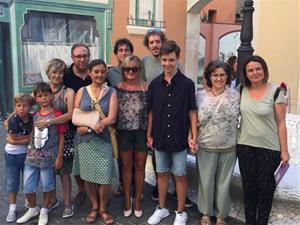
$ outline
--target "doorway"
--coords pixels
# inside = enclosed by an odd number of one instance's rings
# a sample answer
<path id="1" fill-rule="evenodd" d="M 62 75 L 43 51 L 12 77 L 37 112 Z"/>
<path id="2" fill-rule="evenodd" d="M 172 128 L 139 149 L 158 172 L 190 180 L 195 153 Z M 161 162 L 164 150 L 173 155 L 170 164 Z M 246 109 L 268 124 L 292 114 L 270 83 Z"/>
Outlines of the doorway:
<path id="1" fill-rule="evenodd" d="M 8 112 L 12 112 L 13 110 L 13 76 L 12 72 L 11 55 L 10 34 L 10 30 L 9 23 L 0 23 L 0 113 L 1 113 L 0 117 L 6 117 Z"/>

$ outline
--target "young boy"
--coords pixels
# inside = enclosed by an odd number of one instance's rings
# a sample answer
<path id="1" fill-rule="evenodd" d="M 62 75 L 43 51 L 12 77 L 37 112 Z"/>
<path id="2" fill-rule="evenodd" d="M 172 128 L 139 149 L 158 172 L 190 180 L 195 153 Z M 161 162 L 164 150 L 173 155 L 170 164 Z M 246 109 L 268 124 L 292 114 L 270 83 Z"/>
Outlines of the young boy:
<path id="1" fill-rule="evenodd" d="M 10 117 L 5 123 L 6 127 L 7 125 L 8 134 L 6 139 L 7 143 L 5 147 L 6 185 L 6 189 L 8 193 L 9 205 L 10 203 L 9 211 L 6 218 L 6 222 L 14 222 L 16 219 L 16 199 L 20 184 L 20 176 L 23 172 L 24 168 L 24 163 L 28 147 L 27 146 L 31 139 L 31 135 L 33 124 L 33 118 L 29 112 L 33 104 L 34 100 L 29 94 L 18 94 L 14 99 L 14 113 Z"/>
<path id="2" fill-rule="evenodd" d="M 60 124 L 58 125 L 51 125 L 41 130 L 34 126 L 34 130 L 25 161 L 24 174 L 24 191 L 28 203 L 29 209 L 22 217 L 17 220 L 17 223 L 25 223 L 40 214 L 39 218 L 38 225 L 46 225 L 48 222 L 48 208 L 55 185 L 54 175 L 55 169 L 59 169 L 62 165 L 64 141 L 64 133 L 66 128 L 64 124 Z M 34 86 L 33 93 L 35 98 L 41 109 L 33 115 L 33 125 L 37 121 L 44 119 L 50 124 L 51 119 L 61 115 L 61 113 L 55 110 L 52 106 L 53 95 L 50 86 L 47 84 L 42 82 L 37 84 Z M 36 205 L 36 189 L 41 178 L 44 195 L 43 198 L 43 206 L 41 210 Z"/>

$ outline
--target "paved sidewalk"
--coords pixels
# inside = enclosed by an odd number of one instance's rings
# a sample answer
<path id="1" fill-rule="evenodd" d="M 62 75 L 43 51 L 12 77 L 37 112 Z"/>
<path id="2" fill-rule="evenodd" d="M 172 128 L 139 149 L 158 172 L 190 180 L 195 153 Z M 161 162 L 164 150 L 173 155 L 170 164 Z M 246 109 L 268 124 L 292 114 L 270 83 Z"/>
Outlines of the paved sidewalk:
<path id="1" fill-rule="evenodd" d="M 123 197 L 112 197 L 110 201 L 109 209 L 115 220 L 115 225 L 146 225 L 148 219 L 153 213 L 157 203 L 153 202 L 150 197 L 152 187 L 146 183 L 144 192 L 143 209 L 143 217 L 138 219 L 133 215 L 129 218 L 123 218 Z M 59 179 L 57 179 L 57 191 L 59 200 L 61 204 L 59 207 L 49 214 L 49 225 L 54 225 L 58 224 L 61 225 L 78 224 L 76 225 L 86 224 L 85 217 L 90 208 L 89 202 L 87 199 L 81 207 L 75 207 L 75 214 L 72 218 L 65 219 L 61 218 L 63 209 L 61 185 Z M 8 211 L 8 202 L 4 185 L 4 162 L 3 153 L 5 136 L 6 134 L 4 128 L 0 124 L 0 147 L 1 151 L 0 158 L 1 163 L 0 168 L 0 224 L 9 224 L 5 222 L 5 218 Z M 171 194 L 168 197 L 169 208 L 171 212 L 171 216 L 167 218 L 160 224 L 163 225 L 172 225 L 175 217 L 174 209 L 175 211 L 176 203 Z M 194 225 L 199 224 L 200 215 L 195 204 L 192 208 L 187 210 L 187 211 L 189 217 L 187 225 Z M 24 206 L 24 196 L 21 190 L 17 200 L 18 217 L 22 216 L 26 210 Z M 147 164 L 147 179 L 145 180 L 153 179 L 152 167 Z M 241 222 L 232 218 L 228 218 L 228 225 L 241 225 Z M 41 191 L 39 191 L 37 196 L 38 204 L 41 204 L 42 200 Z M 76 187 L 75 182 L 73 182 L 72 196 L 75 196 L 77 190 Z M 36 225 L 38 220 L 35 219 L 25 224 Z M 105 224 L 98 219 L 94 224 Z M 17 223 L 8 223 L 12 225 Z"/>

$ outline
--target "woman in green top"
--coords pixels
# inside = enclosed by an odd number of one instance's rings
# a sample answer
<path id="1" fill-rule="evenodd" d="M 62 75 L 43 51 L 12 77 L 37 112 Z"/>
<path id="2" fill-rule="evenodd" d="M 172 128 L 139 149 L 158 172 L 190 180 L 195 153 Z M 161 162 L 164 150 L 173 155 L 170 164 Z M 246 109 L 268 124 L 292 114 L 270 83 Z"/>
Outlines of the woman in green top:
<path id="1" fill-rule="evenodd" d="M 267 225 L 269 216 L 271 210 L 273 195 L 276 188 L 274 177 L 274 173 L 281 161 L 286 165 L 290 159 L 287 144 L 287 134 L 285 122 L 286 106 L 284 96 L 281 90 L 278 96 L 274 96 L 278 86 L 268 82 L 269 73 L 267 65 L 263 58 L 259 56 L 251 56 L 246 61 L 243 67 L 241 80 L 244 87 L 241 92 L 241 103 L 240 107 L 241 115 L 241 120 L 237 143 L 237 153 L 243 186 L 245 214 L 246 225 Z"/>

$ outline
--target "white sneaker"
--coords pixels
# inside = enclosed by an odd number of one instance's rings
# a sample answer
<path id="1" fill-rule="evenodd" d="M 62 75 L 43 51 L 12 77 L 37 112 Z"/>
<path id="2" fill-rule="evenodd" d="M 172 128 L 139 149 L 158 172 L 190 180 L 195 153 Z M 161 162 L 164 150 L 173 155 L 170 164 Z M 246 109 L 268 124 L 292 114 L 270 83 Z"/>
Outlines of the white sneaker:
<path id="1" fill-rule="evenodd" d="M 175 211 L 176 215 L 173 225 L 186 225 L 187 219 L 188 219 L 187 214 L 186 212 L 180 211 Z"/>
<path id="2" fill-rule="evenodd" d="M 38 225 L 47 225 L 48 221 L 48 213 L 47 213 L 41 211 L 38 222 Z"/>
<path id="3" fill-rule="evenodd" d="M 40 212 L 40 210 L 38 206 L 34 207 L 36 208 L 29 208 L 23 216 L 17 220 L 17 222 L 18 224 L 25 223 L 31 219 L 38 216 Z"/>
<path id="4" fill-rule="evenodd" d="M 6 217 L 6 222 L 11 223 L 9 222 L 14 222 L 16 219 L 16 211 L 14 210 L 9 210 L 9 211 Z"/>
<path id="5" fill-rule="evenodd" d="M 166 208 L 161 208 L 158 206 L 155 211 L 153 215 L 148 219 L 148 224 L 152 225 L 156 225 L 156 224 L 160 223 L 161 220 L 169 216 L 170 214 L 168 209 Z"/>

